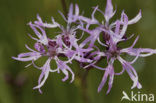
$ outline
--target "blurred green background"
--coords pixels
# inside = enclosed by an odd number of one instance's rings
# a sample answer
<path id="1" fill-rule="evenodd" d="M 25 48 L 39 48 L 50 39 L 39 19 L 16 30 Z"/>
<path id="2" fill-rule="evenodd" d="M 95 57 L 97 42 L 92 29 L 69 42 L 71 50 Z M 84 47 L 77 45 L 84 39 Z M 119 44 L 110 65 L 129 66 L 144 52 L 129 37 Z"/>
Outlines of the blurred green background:
<path id="1" fill-rule="evenodd" d="M 58 10 L 63 11 L 61 3 L 61 0 L 0 0 L 0 103 L 85 103 L 84 96 L 84 89 L 86 93 L 85 95 L 88 95 L 89 103 L 121 103 L 122 92 L 123 90 L 130 94 L 132 83 L 127 73 L 124 73 L 123 75 L 115 77 L 113 87 L 110 93 L 106 96 L 107 84 L 100 93 L 97 93 L 97 89 L 103 75 L 103 72 L 95 69 L 89 71 L 86 82 L 87 87 L 83 87 L 84 84 L 81 83 L 81 79 L 77 75 L 74 82 L 70 85 L 69 81 L 63 83 L 61 80 L 65 75 L 55 73 L 51 73 L 45 84 L 42 88 L 44 94 L 38 94 L 40 93 L 36 90 L 31 89 L 37 85 L 37 81 L 40 74 L 40 71 L 31 66 L 27 68 L 23 68 L 28 63 L 16 61 L 11 58 L 22 52 L 26 52 L 27 51 L 24 45 L 27 44 L 30 46 L 33 41 L 29 38 L 27 34 L 33 32 L 26 23 L 36 20 L 36 15 L 38 14 L 45 20 L 50 21 L 51 15 L 59 22 L 63 21 L 58 12 Z M 156 0 L 112 0 L 115 7 L 116 4 L 117 9 L 117 13 L 114 19 L 116 18 L 120 18 L 120 13 L 122 12 L 123 8 L 127 14 L 130 18 L 134 17 L 139 11 L 141 8 L 143 17 L 137 24 L 130 26 L 127 33 L 140 35 L 140 38 L 136 46 L 137 47 L 141 47 L 156 48 L 156 5 Z M 132 90 L 137 93 L 138 91 L 149 94 L 152 93 L 156 95 L 156 55 L 145 58 L 140 58 L 134 65 L 138 73 L 140 82 L 144 88 L 140 90 L 136 89 Z M 103 11 L 105 7 L 106 0 L 65 0 L 68 8 L 70 3 L 77 3 L 81 10 L 85 11 L 84 15 L 89 16 L 92 11 L 92 7 L 98 5 Z M 76 73 L 79 68 L 76 62 L 71 65 Z M 121 66 L 116 65 L 115 69 L 121 68 Z M 78 71 L 80 72 L 86 71 L 82 69 Z M 130 46 L 131 41 L 126 43 Z M 127 103 L 126 99 L 123 103 Z"/>

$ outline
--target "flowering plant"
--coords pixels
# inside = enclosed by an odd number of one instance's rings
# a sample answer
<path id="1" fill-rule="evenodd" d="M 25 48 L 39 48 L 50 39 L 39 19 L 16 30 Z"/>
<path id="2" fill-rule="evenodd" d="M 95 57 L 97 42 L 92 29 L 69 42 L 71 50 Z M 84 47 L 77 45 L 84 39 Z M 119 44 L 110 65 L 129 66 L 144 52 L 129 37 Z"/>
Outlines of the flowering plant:
<path id="1" fill-rule="evenodd" d="M 71 64 L 74 59 L 79 62 L 82 68 L 86 69 L 91 68 L 95 68 L 104 71 L 104 75 L 100 84 L 98 88 L 98 92 L 100 92 L 109 77 L 109 81 L 108 83 L 109 87 L 106 93 L 109 93 L 112 87 L 113 81 L 115 75 L 121 75 L 125 71 L 128 73 L 133 82 L 131 89 L 136 87 L 140 89 L 142 86 L 139 81 L 137 73 L 132 65 L 139 57 L 144 57 L 149 56 L 156 53 L 156 49 L 144 48 L 133 48 L 140 37 L 138 35 L 135 40 L 131 46 L 126 48 L 119 47 L 119 42 L 125 42 L 133 37 L 134 35 L 127 37 L 126 32 L 128 25 L 134 24 L 141 19 L 141 9 L 137 16 L 130 20 L 123 10 L 121 14 L 121 18 L 114 21 L 114 22 L 110 23 L 110 19 L 115 15 L 116 11 L 113 7 L 111 0 L 107 0 L 106 8 L 104 12 L 99 9 L 97 5 L 96 8 L 95 6 L 90 18 L 84 16 L 79 13 L 79 8 L 77 4 L 75 6 L 72 4 L 70 5 L 69 12 L 67 18 L 60 12 L 61 15 L 66 22 L 66 27 L 65 27 L 54 20 L 52 16 L 52 23 L 48 23 L 43 21 L 39 15 L 37 15 L 37 19 L 34 23 L 30 22 L 29 25 L 35 33 L 36 38 L 29 34 L 29 36 L 37 42 L 34 45 L 34 49 L 32 49 L 26 45 L 26 48 L 31 52 L 23 53 L 19 54 L 17 57 L 13 57 L 13 59 L 21 61 L 31 61 L 31 63 L 27 66 L 32 65 L 41 71 L 41 73 L 38 81 L 38 85 L 33 89 L 39 89 L 40 93 L 42 93 L 41 88 L 45 82 L 48 77 L 49 73 L 54 72 L 60 73 L 60 70 L 65 76 L 61 81 L 66 81 L 69 77 L 70 72 L 72 76 L 71 83 L 74 79 L 74 73 L 68 64 Z M 54 38 L 49 38 L 45 30 L 45 29 L 52 29 L 59 28 L 60 30 L 59 34 Z M 117 60 L 122 64 L 122 71 L 118 73 L 115 73 L 113 63 Z M 44 65 L 40 67 L 35 64 L 35 61 L 44 56 L 48 58 Z M 103 58 L 106 58 L 107 62 L 103 62 L 108 65 L 106 68 L 101 67 L 96 64 Z M 104 16 L 104 20 L 101 22 L 95 18 L 95 12 L 100 12 Z M 135 58 L 131 61 L 127 61 L 122 58 L 122 54 L 126 54 L 125 53 Z M 51 60 L 55 60 L 57 67 L 56 69 L 51 69 L 51 65 L 50 67 Z M 81 40 L 85 33 L 88 33 L 89 35 L 85 40 Z M 99 49 L 95 42 L 97 41 L 103 48 L 101 50 Z M 81 37 L 79 39 L 77 35 L 80 34 L 77 30 L 82 31 Z M 59 59 L 60 57 L 68 58 L 66 60 Z M 91 29 L 91 25 L 95 25 L 95 27 Z M 103 42 L 101 40 L 100 35 L 102 35 Z"/>

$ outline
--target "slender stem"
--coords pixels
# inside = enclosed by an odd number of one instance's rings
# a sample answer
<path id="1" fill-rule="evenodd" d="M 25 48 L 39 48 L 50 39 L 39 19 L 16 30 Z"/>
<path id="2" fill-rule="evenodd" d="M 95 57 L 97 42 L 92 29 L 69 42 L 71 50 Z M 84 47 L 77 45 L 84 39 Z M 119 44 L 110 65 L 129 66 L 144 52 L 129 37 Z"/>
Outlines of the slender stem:
<path id="1" fill-rule="evenodd" d="M 87 91 L 87 78 L 89 70 L 90 69 L 86 69 L 86 70 L 83 75 L 81 79 L 81 84 L 82 90 L 82 94 L 84 102 L 85 103 L 90 103 L 89 97 Z"/>
<path id="2" fill-rule="evenodd" d="M 64 13 L 65 17 L 67 17 L 67 8 L 65 0 L 61 0 L 62 6 Z"/>

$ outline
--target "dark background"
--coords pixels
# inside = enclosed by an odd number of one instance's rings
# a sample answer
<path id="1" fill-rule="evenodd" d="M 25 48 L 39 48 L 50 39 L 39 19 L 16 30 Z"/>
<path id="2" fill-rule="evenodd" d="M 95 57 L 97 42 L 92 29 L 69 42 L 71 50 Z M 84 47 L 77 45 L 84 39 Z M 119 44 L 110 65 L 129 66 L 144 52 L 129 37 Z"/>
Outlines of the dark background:
<path id="1" fill-rule="evenodd" d="M 130 94 L 131 90 L 132 82 L 126 72 L 123 75 L 115 77 L 113 87 L 110 93 L 106 96 L 107 84 L 100 93 L 97 93 L 97 89 L 102 77 L 104 72 L 94 69 L 89 71 L 86 82 L 87 87 L 85 89 L 81 82 L 81 76 L 76 76 L 74 81 L 71 85 L 68 80 L 67 82 L 62 82 L 61 80 L 64 76 L 63 74 L 51 73 L 44 86 L 42 88 L 43 92 L 42 96 L 37 90 L 33 90 L 32 88 L 37 85 L 37 81 L 40 74 L 40 71 L 31 66 L 27 68 L 23 68 L 28 63 L 16 61 L 10 57 L 15 56 L 20 53 L 28 51 L 24 46 L 26 43 L 32 47 L 33 41 L 29 38 L 27 34 L 33 32 L 27 24 L 28 22 L 36 20 L 36 15 L 38 14 L 45 20 L 50 22 L 51 15 L 58 21 L 61 22 L 64 20 L 59 16 L 58 10 L 63 11 L 61 3 L 61 0 L 0 0 L 0 103 L 85 103 L 84 97 L 86 95 L 89 99 L 90 103 L 121 103 L 122 92 L 123 90 Z M 131 26 L 129 26 L 127 33 L 131 34 L 134 33 L 141 36 L 136 46 L 137 47 L 141 47 L 156 48 L 156 5 L 156 0 L 112 0 L 115 7 L 116 4 L 117 9 L 117 13 L 114 19 L 119 18 L 123 8 L 127 14 L 130 18 L 134 17 L 139 11 L 141 8 L 143 17 L 138 23 Z M 136 93 L 139 91 L 142 93 L 150 94 L 151 93 L 156 94 L 156 55 L 152 56 L 138 59 L 136 63 L 133 65 L 138 73 L 140 82 L 143 87 L 141 90 L 136 89 L 132 90 Z M 77 3 L 82 11 L 85 11 L 84 15 L 89 16 L 92 11 L 92 7 L 98 5 L 103 11 L 105 8 L 106 0 L 65 0 L 68 8 L 70 3 Z M 81 69 L 77 66 L 77 63 L 73 63 L 71 66 L 74 72 L 77 72 L 77 69 Z M 133 41 L 128 41 L 126 45 L 130 45 Z M 121 68 L 121 66 L 116 65 L 115 69 Z M 55 33 L 51 33 L 47 35 L 54 35 L 55 37 Z M 83 72 L 86 71 L 82 69 L 78 72 Z M 41 65 L 45 62 L 40 62 Z M 124 103 L 129 102 L 125 100 Z M 84 94 L 84 88 L 85 90 L 85 95 Z"/>

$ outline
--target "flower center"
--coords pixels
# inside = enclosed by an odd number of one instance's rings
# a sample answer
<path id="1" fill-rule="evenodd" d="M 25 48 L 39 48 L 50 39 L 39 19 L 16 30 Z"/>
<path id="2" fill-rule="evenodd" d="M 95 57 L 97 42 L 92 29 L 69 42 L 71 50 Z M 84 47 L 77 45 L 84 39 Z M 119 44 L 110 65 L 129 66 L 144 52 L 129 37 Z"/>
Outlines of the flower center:
<path id="1" fill-rule="evenodd" d="M 109 59 L 112 58 L 117 58 L 118 55 L 120 55 L 120 50 L 117 46 L 116 48 L 111 49 L 113 48 L 109 48 L 106 52 L 106 54 Z"/>
<path id="2" fill-rule="evenodd" d="M 102 32 L 104 41 L 106 41 L 106 42 L 110 40 L 110 35 L 105 32 Z"/>
<path id="3" fill-rule="evenodd" d="M 35 42 L 34 48 L 39 52 L 42 54 L 46 54 L 44 53 L 46 52 L 44 47 L 41 43 L 37 42 L 36 44 Z"/>
<path id="4" fill-rule="evenodd" d="M 70 44 L 69 37 L 68 35 L 63 35 L 62 40 L 63 38 L 63 43 L 64 41 L 65 45 L 69 47 L 71 43 Z"/>
<path id="5" fill-rule="evenodd" d="M 58 46 L 56 42 L 57 41 L 49 41 L 48 44 L 47 48 L 48 46 L 48 52 L 49 56 L 53 57 L 57 55 L 57 50 Z"/>

